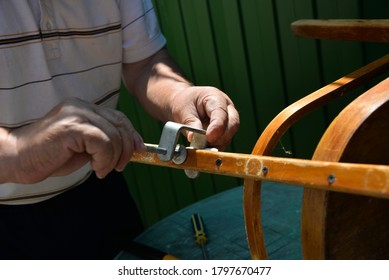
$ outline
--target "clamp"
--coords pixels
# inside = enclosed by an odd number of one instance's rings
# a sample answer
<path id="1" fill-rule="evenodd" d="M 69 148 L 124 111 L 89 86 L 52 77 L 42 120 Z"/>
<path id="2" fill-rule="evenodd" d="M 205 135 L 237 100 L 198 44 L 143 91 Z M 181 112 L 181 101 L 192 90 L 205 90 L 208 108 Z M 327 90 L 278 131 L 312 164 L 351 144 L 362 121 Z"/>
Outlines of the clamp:
<path id="1" fill-rule="evenodd" d="M 206 147 L 206 136 L 205 138 L 206 130 L 200 129 L 190 126 L 169 121 L 164 125 L 158 146 L 150 144 L 146 144 L 147 152 L 157 153 L 158 158 L 162 161 L 167 162 L 172 160 L 176 164 L 181 164 L 186 161 L 187 155 L 186 147 L 182 144 L 178 144 L 178 140 L 180 135 L 183 130 L 185 130 L 193 132 L 193 139 L 191 143 L 190 148 L 198 149 L 202 149 Z M 199 174 L 197 171 L 185 170 L 186 175 L 190 178 L 196 178 Z"/>

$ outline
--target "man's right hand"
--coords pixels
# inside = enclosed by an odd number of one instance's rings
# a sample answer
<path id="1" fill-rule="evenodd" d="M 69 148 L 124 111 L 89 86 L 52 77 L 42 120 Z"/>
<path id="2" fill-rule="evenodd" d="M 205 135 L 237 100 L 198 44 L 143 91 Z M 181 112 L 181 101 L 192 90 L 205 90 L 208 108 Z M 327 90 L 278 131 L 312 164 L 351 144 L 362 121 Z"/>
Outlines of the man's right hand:
<path id="1" fill-rule="evenodd" d="M 0 139 L 0 165 L 4 166 L 6 170 L 0 171 L 0 182 L 35 183 L 43 180 L 51 176 L 61 176 L 69 174 L 89 162 L 99 178 L 103 178 L 114 169 L 118 171 L 122 171 L 135 150 L 144 150 L 145 146 L 141 137 L 136 131 L 126 116 L 122 113 L 113 109 L 103 107 L 88 103 L 79 99 L 71 99 L 61 103 L 55 107 L 43 118 L 31 124 L 18 129 L 11 130 L 6 133 L 2 129 Z"/>

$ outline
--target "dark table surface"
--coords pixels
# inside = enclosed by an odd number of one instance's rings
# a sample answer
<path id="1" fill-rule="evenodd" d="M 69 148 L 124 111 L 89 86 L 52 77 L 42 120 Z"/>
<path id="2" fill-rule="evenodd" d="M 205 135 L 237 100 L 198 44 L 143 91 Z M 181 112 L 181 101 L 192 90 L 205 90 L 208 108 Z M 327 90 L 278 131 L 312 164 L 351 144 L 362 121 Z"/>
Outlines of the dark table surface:
<path id="1" fill-rule="evenodd" d="M 167 217 L 150 227 L 135 240 L 137 242 L 168 253 L 181 259 L 194 260 L 203 258 L 202 252 L 195 242 L 191 221 L 192 214 L 199 213 L 203 219 L 207 236 L 206 253 L 208 259 L 221 260 L 239 260 L 251 259 L 246 236 L 243 212 L 243 187 L 240 186 L 207 198 L 183 209 Z M 300 187 L 264 182 L 262 186 L 262 223 L 267 251 L 270 259 L 278 259 L 289 260 L 302 258 L 300 232 L 301 208 L 303 189 Z M 117 259 L 145 259 L 124 250 L 118 255 Z"/>

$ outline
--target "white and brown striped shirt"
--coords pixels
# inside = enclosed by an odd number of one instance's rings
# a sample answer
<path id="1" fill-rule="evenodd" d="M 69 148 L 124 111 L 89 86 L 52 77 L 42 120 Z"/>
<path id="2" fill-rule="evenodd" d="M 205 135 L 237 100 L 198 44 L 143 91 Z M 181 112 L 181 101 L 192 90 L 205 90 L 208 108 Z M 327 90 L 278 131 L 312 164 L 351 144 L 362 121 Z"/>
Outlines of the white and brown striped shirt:
<path id="1" fill-rule="evenodd" d="M 121 83 L 121 64 L 139 61 L 155 53 L 165 45 L 166 41 L 159 29 L 156 17 L 150 0 L 13 0 L 11 1 L 0 1 L 0 127 L 17 128 L 28 124 L 42 117 L 61 101 L 69 97 L 77 97 L 102 106 L 116 107 Z M 9 183 L 0 185 L 0 204 L 19 204 L 39 202 L 55 195 L 78 184 L 86 178 L 91 171 L 88 165 L 67 176 L 49 178 L 37 184 L 28 185 Z"/>

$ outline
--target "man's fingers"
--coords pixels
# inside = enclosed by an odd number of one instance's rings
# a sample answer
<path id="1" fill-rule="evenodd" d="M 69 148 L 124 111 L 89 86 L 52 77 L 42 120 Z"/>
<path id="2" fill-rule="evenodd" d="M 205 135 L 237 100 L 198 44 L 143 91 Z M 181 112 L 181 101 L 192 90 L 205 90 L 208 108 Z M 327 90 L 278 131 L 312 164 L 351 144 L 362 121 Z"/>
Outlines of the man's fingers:
<path id="1" fill-rule="evenodd" d="M 236 133 L 238 131 L 240 122 L 239 119 L 239 115 L 234 106 L 232 104 L 228 106 L 228 121 L 226 129 L 223 131 L 222 136 L 218 138 L 215 142 L 215 146 L 221 151 L 225 150 L 225 149 L 230 143 L 233 137 Z"/>
<path id="2" fill-rule="evenodd" d="M 201 129 L 206 129 L 207 125 L 207 124 L 201 122 L 197 111 L 195 107 L 193 106 L 192 108 L 190 107 L 183 111 L 182 120 L 180 120 L 181 123 L 191 127 L 193 127 Z M 189 142 L 191 142 L 193 137 L 193 132 L 187 130 L 183 130 L 182 132 L 187 138 Z"/>
<path id="3" fill-rule="evenodd" d="M 67 141 L 68 148 L 74 151 L 76 155 L 81 153 L 89 155 L 92 169 L 94 170 L 99 178 L 105 177 L 115 167 L 119 153 L 115 152 L 116 141 L 112 141 L 112 136 L 110 136 L 100 128 L 88 123 L 82 123 L 73 127 L 71 135 L 68 136 L 72 138 Z"/>
<path id="4" fill-rule="evenodd" d="M 122 171 L 129 160 L 134 150 L 134 133 L 136 133 L 132 126 L 122 113 L 113 110 L 93 108 L 93 110 L 83 111 L 81 114 L 84 121 L 76 122 L 73 126 L 71 136 L 74 140 L 69 143 L 75 143 L 71 149 L 76 153 L 86 153 L 90 155 L 92 169 L 94 170 L 99 178 L 103 178 L 114 169 Z"/>
<path id="5" fill-rule="evenodd" d="M 219 147 L 223 147 L 227 146 L 230 142 L 233 136 L 237 131 L 239 127 L 239 115 L 232 102 L 228 97 L 224 95 L 214 95 L 205 100 L 205 111 L 209 118 L 209 125 L 207 129 L 207 140 L 212 146 Z"/>
<path id="6" fill-rule="evenodd" d="M 221 91 L 213 87 L 192 87 L 176 96 L 175 105 L 173 108 L 173 119 L 177 121 L 194 127 L 206 129 L 206 138 L 210 146 L 217 147 L 225 146 L 229 143 L 239 127 L 239 115 L 235 108 L 233 103 L 227 95 Z M 189 141 L 191 141 L 194 134 L 190 132 L 186 133 Z"/>
<path id="7" fill-rule="evenodd" d="M 143 140 L 134 128 L 132 124 L 126 116 L 126 115 L 119 111 L 113 109 L 95 105 L 93 104 L 87 103 L 81 100 L 82 107 L 85 107 L 89 109 L 88 111 L 82 110 L 81 114 L 84 114 L 87 119 L 94 125 L 104 131 L 114 144 L 114 151 L 113 160 L 117 160 L 114 168 L 118 171 L 122 171 L 130 159 L 134 151 L 135 150 L 144 151 L 145 147 Z"/>
<path id="8" fill-rule="evenodd" d="M 115 167 L 116 171 L 122 171 L 126 165 L 129 161 L 132 155 L 135 150 L 143 150 L 144 143 L 141 137 L 134 128 L 132 124 L 125 115 L 121 112 L 112 109 L 104 108 L 98 108 L 96 112 L 106 119 L 114 127 L 115 127 L 120 135 L 120 139 L 121 141 L 120 146 L 122 147 L 120 156 Z"/>

